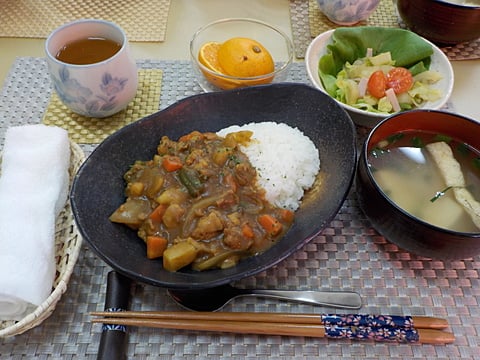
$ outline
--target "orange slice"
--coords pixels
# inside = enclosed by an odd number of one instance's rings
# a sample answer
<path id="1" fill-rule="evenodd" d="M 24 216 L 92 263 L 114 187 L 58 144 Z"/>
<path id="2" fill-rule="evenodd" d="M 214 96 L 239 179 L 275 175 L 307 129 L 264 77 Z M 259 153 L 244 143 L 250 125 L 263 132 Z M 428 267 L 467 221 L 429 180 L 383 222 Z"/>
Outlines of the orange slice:
<path id="1" fill-rule="evenodd" d="M 218 61 L 218 51 L 221 45 L 220 43 L 214 42 L 207 42 L 201 47 L 199 51 L 198 58 L 199 62 L 203 65 L 208 69 L 218 74 L 213 74 L 207 71 L 201 70 L 206 79 L 215 86 L 221 89 L 231 89 L 239 87 L 240 85 L 230 79 L 223 77 L 224 71 L 221 67 Z"/>
<path id="2" fill-rule="evenodd" d="M 209 69 L 216 72 L 221 73 L 225 73 L 222 69 L 218 60 L 218 51 L 221 45 L 220 43 L 214 42 L 207 42 L 200 48 L 198 58 L 200 63 Z"/>

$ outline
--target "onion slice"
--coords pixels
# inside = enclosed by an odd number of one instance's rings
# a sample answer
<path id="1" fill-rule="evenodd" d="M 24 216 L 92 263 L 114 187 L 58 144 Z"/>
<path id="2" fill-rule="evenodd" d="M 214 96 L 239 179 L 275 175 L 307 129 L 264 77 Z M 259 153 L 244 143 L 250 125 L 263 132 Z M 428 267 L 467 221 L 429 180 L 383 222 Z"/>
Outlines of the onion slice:
<path id="1" fill-rule="evenodd" d="M 392 88 L 390 88 L 385 91 L 385 94 L 387 98 L 391 104 L 394 111 L 397 112 L 401 110 L 398 100 L 394 91 Z"/>
<path id="2" fill-rule="evenodd" d="M 358 85 L 359 97 L 363 97 L 367 94 L 366 93 L 367 88 L 368 80 L 369 79 L 362 77 L 359 82 Z"/>

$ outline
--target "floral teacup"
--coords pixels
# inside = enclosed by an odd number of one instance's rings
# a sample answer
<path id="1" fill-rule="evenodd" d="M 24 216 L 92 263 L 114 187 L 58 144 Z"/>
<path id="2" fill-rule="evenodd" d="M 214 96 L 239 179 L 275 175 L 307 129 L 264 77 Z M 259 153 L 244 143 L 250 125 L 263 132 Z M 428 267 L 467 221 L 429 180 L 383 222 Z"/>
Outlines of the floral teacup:
<path id="1" fill-rule="evenodd" d="M 381 0 L 317 0 L 320 9 L 329 20 L 337 24 L 347 26 L 352 25 L 367 19 L 370 15 L 377 7 L 380 1 Z"/>
<path id="2" fill-rule="evenodd" d="M 55 90 L 63 103 L 75 113 L 90 117 L 103 118 L 116 113 L 125 108 L 135 96 L 138 84 L 137 66 L 131 54 L 125 33 L 120 27 L 113 23 L 101 20 L 85 19 L 63 25 L 52 32 L 47 39 L 45 47 L 48 67 Z M 103 38 L 112 40 L 120 45 L 120 49 L 112 56 L 104 60 L 90 64 L 78 65 L 58 60 L 56 56 L 60 50 L 69 43 L 86 38 Z"/>

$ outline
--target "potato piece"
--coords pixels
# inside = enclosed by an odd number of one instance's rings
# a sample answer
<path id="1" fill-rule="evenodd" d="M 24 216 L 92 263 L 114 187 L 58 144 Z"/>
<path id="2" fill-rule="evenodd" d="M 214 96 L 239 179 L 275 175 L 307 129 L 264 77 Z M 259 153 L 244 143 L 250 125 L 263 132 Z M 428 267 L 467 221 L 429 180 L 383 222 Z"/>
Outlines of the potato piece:
<path id="1" fill-rule="evenodd" d="M 227 147 L 234 147 L 238 144 L 243 145 L 247 145 L 249 141 L 250 141 L 253 134 L 253 132 L 249 130 L 241 130 L 243 131 L 239 131 L 227 134 L 225 138 L 224 143 Z"/>
<path id="2" fill-rule="evenodd" d="M 165 250 L 163 254 L 163 267 L 168 271 L 174 272 L 192 263 L 195 259 L 198 253 L 198 249 L 193 242 L 187 240 L 175 244 Z"/>
<path id="3" fill-rule="evenodd" d="M 162 220 L 166 227 L 168 228 L 172 228 L 178 225 L 181 219 L 181 218 L 185 212 L 184 208 L 177 204 L 172 204 L 167 207 L 167 208 L 163 216 Z"/>
<path id="4" fill-rule="evenodd" d="M 241 218 L 241 214 L 238 212 L 233 212 L 235 213 L 228 214 L 227 217 L 231 223 L 235 225 L 239 225 L 240 223 Z"/>
<path id="5" fill-rule="evenodd" d="M 138 197 L 142 195 L 144 188 L 144 184 L 141 182 L 131 182 L 133 183 L 128 183 L 126 191 L 127 196 L 134 197 Z"/>
<path id="6" fill-rule="evenodd" d="M 215 164 L 222 166 L 226 163 L 228 159 L 234 152 L 234 148 L 228 147 L 223 147 L 216 149 L 216 150 L 212 157 Z"/>
<path id="7" fill-rule="evenodd" d="M 188 193 L 179 188 L 168 188 L 160 194 L 155 200 L 160 204 L 174 204 L 172 203 L 180 204 L 186 200 L 188 196 Z"/>

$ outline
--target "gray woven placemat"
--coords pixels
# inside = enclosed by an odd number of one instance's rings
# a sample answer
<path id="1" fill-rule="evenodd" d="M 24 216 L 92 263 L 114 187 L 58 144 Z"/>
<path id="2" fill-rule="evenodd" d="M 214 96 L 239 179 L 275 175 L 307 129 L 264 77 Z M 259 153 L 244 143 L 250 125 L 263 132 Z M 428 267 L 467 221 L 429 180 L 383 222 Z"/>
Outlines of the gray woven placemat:
<path id="1" fill-rule="evenodd" d="M 378 343 L 296 337 L 241 335 L 139 328 L 129 328 L 128 359 L 274 359 L 424 359 L 480 359 L 480 257 L 462 261 L 443 262 L 420 258 L 398 249 L 376 233 L 358 208 L 353 189 L 335 219 L 312 241 L 280 264 L 262 273 L 238 282 L 237 286 L 286 289 L 355 290 L 362 295 L 364 303 L 361 313 L 427 315 L 447 318 L 456 337 L 456 343 L 444 346 Z M 110 269 L 85 245 L 70 280 L 68 288 L 52 315 L 42 325 L 14 338 L 0 339 L 0 359 L 96 359 L 101 327 L 90 323 L 89 311 L 103 310 L 107 274 Z M 18 58 L 9 73 L 0 97 L 0 149 L 3 143 L 5 129 L 12 125 L 40 122 L 49 100 L 50 88 L 44 60 L 36 58 Z M 201 92 L 187 62 L 159 61 L 142 61 L 138 64 L 145 69 L 161 69 L 163 73 L 160 108 L 164 108 L 184 97 Z M 226 311 L 308 312 L 313 313 L 335 312 L 330 309 L 257 298 L 242 298 L 227 306 Z M 179 310 L 163 289 L 137 284 L 133 290 L 132 308 L 138 310 Z M 288 81 L 307 82 L 303 64 L 295 63 L 290 73 Z M 87 155 L 96 145 L 81 145 Z M 359 141 L 366 135 L 366 129 L 359 129 Z"/>

